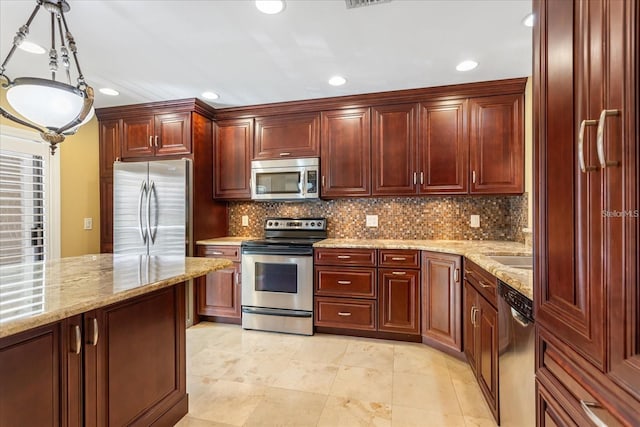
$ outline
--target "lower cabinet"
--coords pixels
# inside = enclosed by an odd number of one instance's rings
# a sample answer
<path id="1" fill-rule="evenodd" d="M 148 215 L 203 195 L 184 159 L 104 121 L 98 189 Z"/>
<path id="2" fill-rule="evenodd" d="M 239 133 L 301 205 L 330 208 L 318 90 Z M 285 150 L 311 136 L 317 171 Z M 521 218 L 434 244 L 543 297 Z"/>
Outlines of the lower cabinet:
<path id="1" fill-rule="evenodd" d="M 196 283 L 196 313 L 201 317 L 214 321 L 241 324 L 241 255 L 239 246 L 217 246 L 203 245 L 198 247 L 198 255 L 213 258 L 227 259 L 234 262 L 232 267 L 216 271 L 198 279 Z"/>
<path id="2" fill-rule="evenodd" d="M 420 275 L 420 270 L 379 268 L 378 273 L 378 284 L 380 293 L 379 302 L 379 312 L 378 331 L 397 332 L 419 335 L 420 331 L 420 299 L 419 295 Z"/>
<path id="3" fill-rule="evenodd" d="M 185 312 L 184 283 L 76 316 L 0 340 L 0 426 L 96 426 L 119 425 L 144 426 L 153 425 L 173 425 L 187 413 L 185 346 Z"/>

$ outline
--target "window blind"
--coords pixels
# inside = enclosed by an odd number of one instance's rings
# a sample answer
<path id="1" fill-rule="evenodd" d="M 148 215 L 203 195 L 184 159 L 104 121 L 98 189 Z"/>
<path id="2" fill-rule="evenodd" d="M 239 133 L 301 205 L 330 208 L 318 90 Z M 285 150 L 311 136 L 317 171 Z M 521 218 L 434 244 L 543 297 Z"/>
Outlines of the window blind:
<path id="1" fill-rule="evenodd" d="M 41 312 L 44 308 L 45 238 L 46 217 L 45 206 L 45 161 L 42 156 L 31 154 L 0 150 L 0 323 L 17 318 Z"/>

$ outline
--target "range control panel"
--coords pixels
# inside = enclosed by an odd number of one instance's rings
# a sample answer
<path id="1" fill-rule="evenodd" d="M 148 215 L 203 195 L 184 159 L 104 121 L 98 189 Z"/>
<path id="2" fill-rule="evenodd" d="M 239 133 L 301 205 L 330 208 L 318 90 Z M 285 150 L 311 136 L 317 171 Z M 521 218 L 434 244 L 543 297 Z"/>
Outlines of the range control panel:
<path id="1" fill-rule="evenodd" d="M 533 304 L 531 300 L 505 283 L 499 280 L 498 293 L 506 302 L 523 316 L 532 321 L 534 320 L 533 315 Z"/>
<path id="2" fill-rule="evenodd" d="M 326 219 L 324 218 L 267 218 L 265 224 L 265 230 L 326 230 Z"/>

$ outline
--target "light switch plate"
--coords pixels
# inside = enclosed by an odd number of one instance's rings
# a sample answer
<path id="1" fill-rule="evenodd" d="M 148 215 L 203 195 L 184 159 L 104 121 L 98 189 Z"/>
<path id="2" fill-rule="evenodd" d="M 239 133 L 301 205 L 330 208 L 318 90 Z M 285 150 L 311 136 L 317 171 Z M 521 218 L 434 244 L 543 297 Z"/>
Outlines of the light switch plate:
<path id="1" fill-rule="evenodd" d="M 471 215 L 470 220 L 470 226 L 474 228 L 476 228 L 480 227 L 480 216 L 478 215 Z"/>
<path id="2" fill-rule="evenodd" d="M 84 218 L 84 230 L 91 230 L 92 228 L 92 218 Z"/>
<path id="3" fill-rule="evenodd" d="M 366 215 L 366 226 L 369 227 L 378 227 L 378 215 Z"/>
<path id="4" fill-rule="evenodd" d="M 242 223 L 242 226 L 245 227 L 249 226 L 249 220 L 248 215 L 243 215 L 241 219 Z"/>

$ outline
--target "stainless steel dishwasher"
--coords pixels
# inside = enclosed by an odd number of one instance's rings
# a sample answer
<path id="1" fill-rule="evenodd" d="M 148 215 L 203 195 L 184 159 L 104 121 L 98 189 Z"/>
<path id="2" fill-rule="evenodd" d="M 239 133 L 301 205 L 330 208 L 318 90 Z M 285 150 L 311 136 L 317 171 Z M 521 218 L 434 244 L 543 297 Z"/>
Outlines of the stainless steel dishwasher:
<path id="1" fill-rule="evenodd" d="M 498 284 L 499 350 L 499 393 L 500 427 L 535 427 L 535 356 L 534 343 L 535 339 L 532 301 L 500 280 Z"/>

